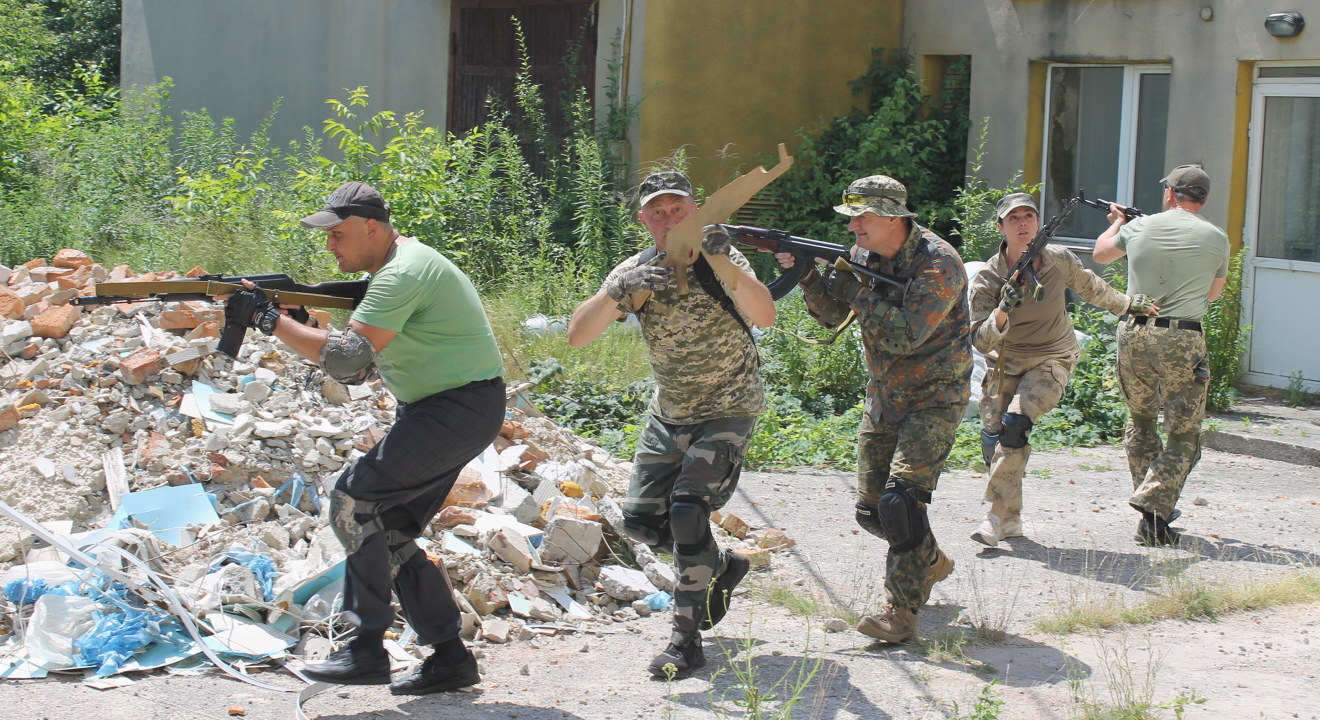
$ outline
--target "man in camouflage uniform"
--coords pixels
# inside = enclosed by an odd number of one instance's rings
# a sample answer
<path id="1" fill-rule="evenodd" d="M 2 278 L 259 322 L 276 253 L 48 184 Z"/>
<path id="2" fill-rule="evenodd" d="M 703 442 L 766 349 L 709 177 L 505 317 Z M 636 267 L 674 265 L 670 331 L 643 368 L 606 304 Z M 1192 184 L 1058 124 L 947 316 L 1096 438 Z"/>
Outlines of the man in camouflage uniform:
<path id="1" fill-rule="evenodd" d="M 836 211 L 851 218 L 849 228 L 856 237 L 855 260 L 872 269 L 907 282 L 904 289 L 868 281 L 844 271 L 814 269 L 800 281 L 809 313 L 827 327 L 839 326 L 852 312 L 860 323 L 870 376 L 858 445 L 858 496 L 856 519 L 863 528 L 890 543 L 885 586 L 889 605 L 883 613 L 861 619 L 858 631 L 887 642 L 897 643 L 916 638 L 916 613 L 925 604 L 935 583 L 949 576 L 955 563 L 939 548 L 930 529 L 927 510 L 968 399 L 972 364 L 965 268 L 957 252 L 946 241 L 910 220 L 916 215 L 905 208 L 906 187 L 888 176 L 875 175 L 852 182 Z M 791 255 L 776 255 L 781 264 L 792 266 Z"/>
<path id="2" fill-rule="evenodd" d="M 579 348 L 598 338 L 610 324 L 633 312 L 640 322 L 657 388 L 648 408 L 650 417 L 638 440 L 629 495 L 623 505 L 625 527 L 633 539 L 672 553 L 678 570 L 673 629 L 668 647 L 653 660 L 648 669 L 654 677 L 666 677 L 668 665 L 676 677 L 686 677 L 705 664 L 700 631 L 714 626 L 727 612 L 728 595 L 749 570 L 748 559 L 719 549 L 710 530 L 709 513 L 722 507 L 734 493 L 757 415 L 765 408 L 757 355 L 749 324 L 766 327 L 774 323 L 774 303 L 767 288 L 757 280 L 744 256 L 730 246 L 732 238 L 719 226 L 707 226 L 702 248 L 706 254 L 725 254 L 742 271 L 736 289 L 725 290 L 702 257 L 688 270 L 693 279 L 685 296 L 671 282 L 675 269 L 664 266 L 666 234 L 697 209 L 689 181 L 677 172 L 660 172 L 647 177 L 639 189 L 640 218 L 656 245 L 621 262 L 608 276 L 599 292 L 575 309 L 568 331 L 568 344 Z"/>
<path id="3" fill-rule="evenodd" d="M 1152 296 L 1161 308 L 1161 318 L 1132 316 L 1118 330 L 1117 366 L 1119 385 L 1131 414 L 1124 438 L 1135 489 L 1128 503 L 1142 515 L 1135 540 L 1144 545 L 1173 545 L 1180 537 L 1168 526 L 1178 513 L 1175 508 L 1187 476 L 1200 458 L 1199 438 L 1209 380 L 1208 355 L 1201 323 L 1209 303 L 1218 298 L 1226 282 L 1230 252 L 1227 235 L 1200 215 L 1210 188 L 1209 176 L 1196 165 L 1179 166 L 1163 179 L 1165 212 L 1128 221 L 1116 204 L 1108 215 L 1112 225 L 1097 239 L 1093 258 L 1104 264 L 1128 256 L 1128 292 Z M 1162 408 L 1168 443 L 1163 445 L 1155 424 Z"/>
<path id="4" fill-rule="evenodd" d="M 985 520 L 970 537 L 994 548 L 1002 538 L 1021 537 L 1022 481 L 1031 449 L 1028 439 L 1033 424 L 1059 402 L 1080 354 L 1066 305 L 1065 290 L 1072 287 L 1085 301 L 1119 315 L 1128 312 L 1151 315 L 1156 309 L 1145 296 L 1127 297 L 1084 266 L 1072 252 L 1055 244 L 1047 245 L 1034 267 L 1044 293 L 1040 300 L 1026 293 L 1020 282 L 1004 282 L 1010 271 L 1040 229 L 1040 217 L 1031 195 L 1019 192 L 1004 197 L 996 206 L 997 228 L 1005 240 L 973 280 L 971 292 L 972 342 L 995 367 L 984 376 L 980 409 L 983 422 L 982 445 L 989 476 L 984 499 L 992 503 Z"/>

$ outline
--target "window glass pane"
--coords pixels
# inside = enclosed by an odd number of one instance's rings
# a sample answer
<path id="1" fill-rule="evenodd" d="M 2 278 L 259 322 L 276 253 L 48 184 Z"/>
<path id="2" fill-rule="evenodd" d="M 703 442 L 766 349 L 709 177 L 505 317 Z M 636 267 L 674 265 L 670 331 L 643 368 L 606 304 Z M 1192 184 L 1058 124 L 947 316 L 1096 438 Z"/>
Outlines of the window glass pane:
<path id="1" fill-rule="evenodd" d="M 1064 199 L 1074 196 L 1079 188 L 1085 189 L 1088 196 L 1114 199 L 1116 190 L 1124 71 L 1123 67 L 1089 68 L 1055 67 L 1051 72 L 1048 156 L 1046 166 L 1047 199 L 1041 213 L 1045 220 L 1058 212 Z M 1074 212 L 1059 230 L 1058 236 L 1093 239 L 1108 226 L 1103 214 Z"/>
<path id="2" fill-rule="evenodd" d="M 1265 101 L 1265 116 L 1262 141 L 1260 203 L 1256 252 L 1258 257 L 1277 258 L 1320 262 L 1320 98 L 1294 97 L 1267 97 Z"/>
<path id="3" fill-rule="evenodd" d="M 1132 205 L 1149 213 L 1159 212 L 1162 208 L 1162 187 L 1159 182 L 1165 176 L 1165 155 L 1168 119 L 1170 76 L 1166 74 L 1145 73 L 1138 75 L 1140 83 L 1133 184 Z"/>
<path id="4" fill-rule="evenodd" d="M 1272 67 L 1261 67 L 1259 73 L 1259 77 L 1264 78 L 1283 78 L 1306 77 L 1320 77 L 1320 66 L 1279 67 L 1276 66 Z"/>

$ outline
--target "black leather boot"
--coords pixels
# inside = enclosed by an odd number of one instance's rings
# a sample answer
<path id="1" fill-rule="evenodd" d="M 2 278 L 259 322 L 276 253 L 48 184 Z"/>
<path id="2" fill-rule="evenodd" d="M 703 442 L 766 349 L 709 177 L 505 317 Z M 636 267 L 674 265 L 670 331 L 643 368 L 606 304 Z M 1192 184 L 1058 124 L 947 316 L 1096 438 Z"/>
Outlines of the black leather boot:
<path id="1" fill-rule="evenodd" d="M 388 655 L 379 639 L 372 641 L 360 637 L 354 639 L 338 651 L 334 652 L 323 662 L 303 667 L 302 672 L 313 681 L 344 685 L 377 685 L 390 683 L 390 664 Z"/>
<path id="2" fill-rule="evenodd" d="M 648 670 L 654 678 L 667 679 L 671 677 L 668 667 L 673 666 L 672 679 L 680 679 L 690 677 L 697 669 L 704 667 L 706 663 L 700 633 L 696 631 L 683 646 L 672 643 L 650 663 Z"/>
<path id="3" fill-rule="evenodd" d="M 422 695 L 459 689 L 477 684 L 481 681 L 476 658 L 462 644 L 461 640 L 457 640 L 457 647 L 444 647 L 438 646 L 414 673 L 390 685 L 390 693 L 398 695 Z"/>

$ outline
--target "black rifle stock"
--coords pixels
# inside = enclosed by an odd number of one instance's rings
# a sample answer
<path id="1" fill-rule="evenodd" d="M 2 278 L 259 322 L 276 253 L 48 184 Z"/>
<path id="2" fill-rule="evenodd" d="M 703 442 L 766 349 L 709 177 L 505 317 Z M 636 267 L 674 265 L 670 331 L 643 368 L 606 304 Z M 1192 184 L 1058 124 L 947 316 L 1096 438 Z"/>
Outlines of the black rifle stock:
<path id="1" fill-rule="evenodd" d="M 289 310 L 290 318 L 305 324 L 310 316 L 303 306 L 354 309 L 366 294 L 367 280 L 333 281 L 309 285 L 298 283 L 286 274 L 265 274 L 238 276 L 224 276 L 213 274 L 189 279 L 150 281 L 133 281 L 97 283 L 97 295 L 76 297 L 70 300 L 70 304 L 81 306 L 159 301 L 164 302 L 211 301 L 214 296 L 229 294 L 243 288 L 241 280 L 253 282 L 273 303 L 298 306 Z M 247 331 L 245 319 L 236 318 L 230 306 L 226 303 L 225 322 L 216 350 L 231 358 L 236 358 Z"/>
<path id="2" fill-rule="evenodd" d="M 1111 204 L 1117 204 L 1112 201 L 1099 198 L 1092 200 L 1086 199 L 1084 193 L 1084 189 L 1079 189 L 1077 200 L 1082 203 L 1106 213 L 1110 213 Z M 1139 217 L 1148 215 L 1143 211 L 1134 207 L 1123 207 L 1123 213 L 1125 217 L 1125 222 L 1129 222 Z"/>
<path id="3" fill-rule="evenodd" d="M 841 259 L 846 265 L 848 270 L 861 276 L 901 288 L 906 288 L 906 281 L 877 272 L 860 263 L 853 262 L 850 249 L 839 244 L 791 235 L 785 231 L 738 225 L 728 225 L 729 229 L 738 243 L 750 246 L 767 252 L 792 254 L 796 259 L 793 267 L 782 270 L 779 277 L 766 285 L 775 301 L 787 294 L 812 268 L 816 258 L 828 259 L 835 268 Z"/>

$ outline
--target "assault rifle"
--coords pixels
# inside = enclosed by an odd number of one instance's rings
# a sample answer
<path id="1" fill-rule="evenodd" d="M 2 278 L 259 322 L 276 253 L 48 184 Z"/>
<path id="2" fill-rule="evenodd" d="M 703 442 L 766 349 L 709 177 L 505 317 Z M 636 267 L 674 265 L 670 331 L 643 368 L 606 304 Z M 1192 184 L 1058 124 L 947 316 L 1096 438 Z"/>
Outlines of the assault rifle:
<path id="1" fill-rule="evenodd" d="M 738 243 L 773 253 L 790 253 L 796 258 L 793 267 L 784 269 L 778 278 L 766 285 L 775 301 L 786 295 L 812 268 L 815 258 L 822 258 L 830 261 L 835 268 L 875 281 L 882 282 L 905 290 L 909 282 L 873 270 L 860 263 L 854 262 L 850 249 L 840 244 L 794 236 L 785 231 L 738 225 L 725 225 Z"/>
<path id="2" fill-rule="evenodd" d="M 1089 206 L 1107 213 L 1111 210 L 1111 204 L 1118 204 L 1111 201 L 1100 198 L 1093 200 L 1086 199 L 1084 195 L 1084 189 L 1079 189 L 1078 201 Z M 1129 222 L 1139 217 L 1148 215 L 1143 211 L 1133 207 L 1123 207 L 1123 213 L 1125 217 L 1125 222 Z"/>
<path id="3" fill-rule="evenodd" d="M 244 289 L 240 281 L 245 279 L 254 283 L 273 303 L 299 306 L 288 311 L 291 318 L 305 324 L 310 317 L 303 306 L 344 309 L 353 309 L 360 303 L 367 290 L 367 280 L 335 281 L 309 285 L 297 283 L 287 274 L 269 274 L 238 276 L 211 274 L 189 279 L 146 281 L 101 282 L 96 284 L 96 295 L 71 298 L 70 304 L 81 306 L 157 301 L 162 302 L 211 301 L 214 296 L 225 295 Z M 230 358 L 236 358 L 247 329 L 243 322 L 233 316 L 230 306 L 226 304 L 224 328 L 216 349 Z"/>
<path id="4" fill-rule="evenodd" d="M 1038 232 L 1018 259 L 1009 270 L 1004 282 L 1019 284 L 1024 287 L 1030 282 L 1033 297 L 1038 301 L 1043 297 L 1044 289 L 1037 276 L 1034 265 L 1063 222 L 1082 199 L 1080 195 L 1069 200 L 1064 205 L 1060 214 L 1051 218 Z"/>

